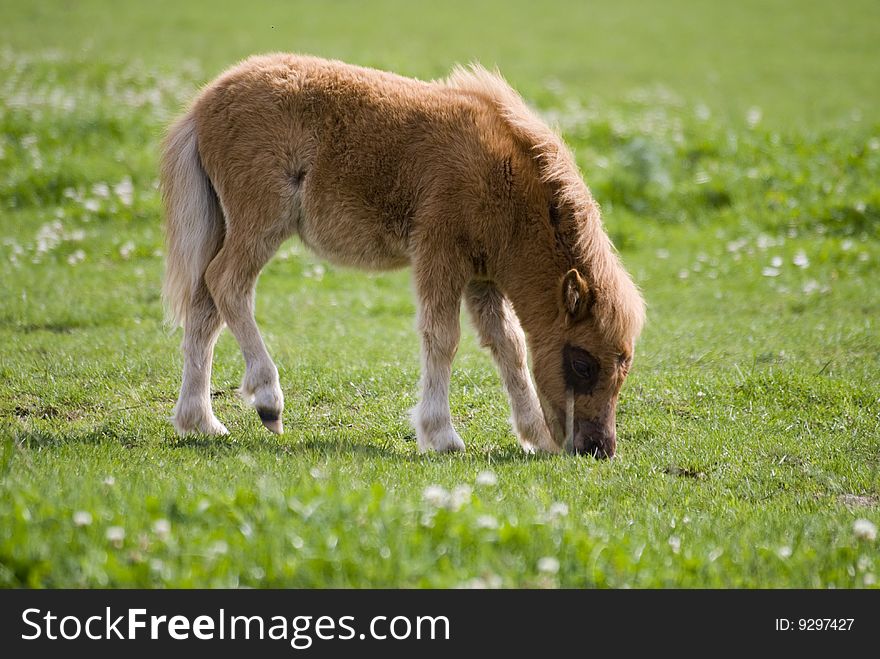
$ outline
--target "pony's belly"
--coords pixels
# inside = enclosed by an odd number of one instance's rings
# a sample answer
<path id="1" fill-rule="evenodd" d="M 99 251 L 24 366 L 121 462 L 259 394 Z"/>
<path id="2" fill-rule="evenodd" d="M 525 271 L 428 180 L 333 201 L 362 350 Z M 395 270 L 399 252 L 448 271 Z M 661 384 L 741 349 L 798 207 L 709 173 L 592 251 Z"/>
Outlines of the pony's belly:
<path id="1" fill-rule="evenodd" d="M 302 217 L 298 229 L 299 235 L 304 244 L 321 257 L 339 265 L 374 270 L 397 269 L 409 265 L 409 258 L 406 238 L 395 231 L 391 230 L 376 218 L 360 217 L 350 213 L 329 211 L 317 217 Z"/>

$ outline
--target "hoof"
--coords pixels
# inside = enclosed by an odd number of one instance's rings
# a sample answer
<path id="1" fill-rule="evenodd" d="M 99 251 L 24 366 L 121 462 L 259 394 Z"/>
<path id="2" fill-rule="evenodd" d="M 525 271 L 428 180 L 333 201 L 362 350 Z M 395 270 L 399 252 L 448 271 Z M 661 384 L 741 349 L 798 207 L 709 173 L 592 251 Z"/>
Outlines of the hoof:
<path id="1" fill-rule="evenodd" d="M 432 452 L 443 453 L 465 451 L 465 445 L 455 430 L 450 427 L 426 436 L 418 438 L 419 449 L 421 453 Z"/>
<path id="2" fill-rule="evenodd" d="M 529 455 L 533 455 L 537 453 L 537 449 L 534 444 L 520 438 L 519 437 L 519 442 L 521 447 L 525 454 Z"/>
<path id="3" fill-rule="evenodd" d="M 543 419 L 539 413 L 533 413 L 521 418 L 515 418 L 513 424 L 518 441 L 526 454 L 542 453 L 557 454 L 561 452 L 561 447 L 554 442 L 552 436 Z"/>
<path id="4" fill-rule="evenodd" d="M 222 436 L 230 434 L 228 430 L 221 422 L 219 422 L 215 417 L 204 421 L 198 422 L 183 421 L 175 416 L 171 420 L 179 436 L 183 437 L 189 435 L 200 434 L 207 435 Z"/>
<path id="5" fill-rule="evenodd" d="M 225 425 L 216 420 L 204 431 L 208 434 L 217 435 L 222 436 L 229 435 L 229 432 Z"/>
<path id="6" fill-rule="evenodd" d="M 275 434 L 283 434 L 283 423 L 281 417 L 275 412 L 264 410 L 258 410 L 261 421 L 266 428 Z"/>

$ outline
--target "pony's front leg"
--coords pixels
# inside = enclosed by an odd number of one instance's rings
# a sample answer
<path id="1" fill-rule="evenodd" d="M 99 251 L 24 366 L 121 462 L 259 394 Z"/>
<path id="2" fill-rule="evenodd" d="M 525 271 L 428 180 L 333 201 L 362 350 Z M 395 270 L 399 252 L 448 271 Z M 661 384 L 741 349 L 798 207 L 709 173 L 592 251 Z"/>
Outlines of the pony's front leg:
<path id="1" fill-rule="evenodd" d="M 489 348 L 497 365 L 511 404 L 512 418 L 517 437 L 524 450 L 529 453 L 540 450 L 552 453 L 559 453 L 559 448 L 552 439 L 544 419 L 536 392 L 527 368 L 527 352 L 525 336 L 511 304 L 493 282 L 473 280 L 468 285 L 465 292 L 466 304 L 483 346 Z"/>
<path id="2" fill-rule="evenodd" d="M 449 389 L 452 363 L 458 346 L 460 334 L 459 318 L 461 287 L 450 286 L 448 281 L 436 277 L 422 278 L 416 271 L 419 310 L 418 315 L 418 326 L 421 339 L 422 365 L 420 401 L 413 411 L 412 419 L 416 430 L 419 451 L 424 452 L 431 450 L 443 452 L 464 450 L 465 446 L 452 424 L 449 402 Z"/>

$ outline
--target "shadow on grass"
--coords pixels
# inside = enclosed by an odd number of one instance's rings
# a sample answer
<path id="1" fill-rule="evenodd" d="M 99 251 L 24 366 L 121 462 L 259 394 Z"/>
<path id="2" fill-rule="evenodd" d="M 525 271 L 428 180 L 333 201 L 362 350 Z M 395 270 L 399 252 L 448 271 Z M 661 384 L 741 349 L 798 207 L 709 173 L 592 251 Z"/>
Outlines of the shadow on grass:
<path id="1" fill-rule="evenodd" d="M 8 316 L 0 317 L 0 328 L 24 334 L 30 334 L 40 332 L 46 332 L 54 334 L 71 334 L 78 330 L 95 328 L 100 326 L 102 323 L 91 320 L 79 319 L 57 320 L 48 320 L 41 322 L 36 322 L 24 323 Z"/>
<path id="2" fill-rule="evenodd" d="M 294 449 L 300 449 L 323 456 L 332 456 L 347 455 L 368 458 L 392 458 L 400 460 L 411 460 L 415 457 L 393 446 L 384 445 L 364 440 L 340 439 L 327 439 L 311 438 L 299 441 L 295 444 Z"/>
<path id="3" fill-rule="evenodd" d="M 410 450 L 409 443 L 401 445 L 390 438 L 385 442 L 381 440 L 349 437 L 341 438 L 323 438 L 313 436 L 285 441 L 272 438 L 246 437 L 242 438 L 195 436 L 172 439 L 169 444 L 175 447 L 195 449 L 201 452 L 218 456 L 246 452 L 257 455 L 270 453 L 281 456 L 298 457 L 306 456 L 318 459 L 345 457 L 368 460 L 385 460 L 419 464 L 428 464 L 461 461 L 472 461 L 487 465 L 527 463 L 557 459 L 557 456 L 544 454 L 536 455 L 526 455 L 519 446 L 513 443 L 509 446 L 471 446 L 463 453 L 439 454 L 433 453 L 423 454 Z M 579 459 L 592 459 L 580 455 Z"/>
<path id="4" fill-rule="evenodd" d="M 0 427 L 0 436 L 9 438 L 13 444 L 26 451 L 59 449 L 70 446 L 97 446 L 102 445 L 155 450 L 191 451 L 205 457 L 228 457 L 242 454 L 267 455 L 290 458 L 308 456 L 316 458 L 345 455 L 358 456 L 368 459 L 386 459 L 409 460 L 419 458 L 390 446 L 384 446 L 367 441 L 306 439 L 262 437 L 249 435 L 229 436 L 188 435 L 182 438 L 172 434 L 158 437 L 134 433 L 124 427 L 105 425 L 77 431 L 68 430 L 56 432 L 39 428 L 23 428 L 5 424 Z"/>
<path id="5" fill-rule="evenodd" d="M 232 434 L 224 436 L 189 435 L 182 437 L 174 437 L 165 441 L 163 445 L 181 449 L 190 449 L 206 455 L 226 456 L 241 453 L 250 453 L 255 455 L 268 454 L 284 457 L 296 457 L 311 456 L 317 458 L 345 455 L 359 456 L 364 458 L 409 459 L 411 456 L 393 446 L 384 445 L 364 440 L 340 439 L 298 438 L 294 435 L 277 438 L 273 436 L 264 437 L 249 435 L 237 436 Z"/>
<path id="6" fill-rule="evenodd" d="M 133 445 L 143 440 L 139 438 L 129 437 L 121 437 L 116 429 L 108 425 L 103 425 L 97 428 L 79 431 L 56 433 L 39 428 L 23 428 L 10 425 L 3 425 L 0 429 L 0 435 L 10 437 L 15 444 L 24 449 L 38 449 L 59 447 L 73 444 L 94 445 L 109 443 L 128 445 Z"/>
<path id="7" fill-rule="evenodd" d="M 471 442 L 464 452 L 443 454 L 430 453 L 422 454 L 415 450 L 413 438 L 394 436 L 321 435 L 313 432 L 299 436 L 295 433 L 279 437 L 260 433 L 234 433 L 226 436 L 192 435 L 180 437 L 171 432 L 135 431 L 123 424 L 105 424 L 76 430 L 66 429 L 55 432 L 44 427 L 22 427 L 16 424 L 0 424 L 0 436 L 5 436 L 25 451 L 67 447 L 109 445 L 128 449 L 167 450 L 196 453 L 204 457 L 226 457 L 246 454 L 318 460 L 345 457 L 354 459 L 392 461 L 416 464 L 439 464 L 459 462 L 469 462 L 489 466 L 493 464 L 525 464 L 557 460 L 560 456 L 545 454 L 526 454 L 514 440 L 484 444 Z M 570 456 L 574 460 L 594 460 L 588 456 Z"/>

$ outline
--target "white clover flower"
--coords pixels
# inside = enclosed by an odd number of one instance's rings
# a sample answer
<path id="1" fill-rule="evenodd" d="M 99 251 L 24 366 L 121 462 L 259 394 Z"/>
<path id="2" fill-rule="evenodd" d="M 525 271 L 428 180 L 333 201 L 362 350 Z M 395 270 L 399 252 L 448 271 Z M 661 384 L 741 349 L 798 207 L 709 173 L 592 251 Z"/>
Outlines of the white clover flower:
<path id="1" fill-rule="evenodd" d="M 457 589 L 474 590 L 480 590 L 487 589 L 487 584 L 482 578 L 476 577 L 458 585 Z"/>
<path id="2" fill-rule="evenodd" d="M 493 472 L 488 470 L 484 470 L 479 473 L 476 478 L 476 484 L 480 486 L 491 487 L 496 485 L 498 481 L 496 474 Z"/>
<path id="3" fill-rule="evenodd" d="M 726 248 L 728 252 L 733 253 L 738 252 L 744 248 L 748 245 L 748 240 L 745 238 L 741 238 L 734 241 L 728 242 Z"/>
<path id="4" fill-rule="evenodd" d="M 59 219 L 42 225 L 38 231 L 36 237 L 36 253 L 41 254 L 51 251 L 61 243 L 63 238 L 63 226 Z"/>
<path id="5" fill-rule="evenodd" d="M 807 268 L 809 265 L 809 260 L 806 254 L 803 250 L 799 250 L 794 256 L 792 261 L 794 265 L 800 268 Z"/>
<path id="6" fill-rule="evenodd" d="M 128 241 L 119 248 L 120 256 L 124 259 L 128 259 L 131 255 L 135 248 L 135 244 L 131 241 Z"/>
<path id="7" fill-rule="evenodd" d="M 567 504 L 560 502 L 555 502 L 549 507 L 548 512 L 549 516 L 556 518 L 557 517 L 563 517 L 568 515 L 569 511 Z"/>
<path id="8" fill-rule="evenodd" d="M 462 589 L 496 589 L 501 588 L 503 582 L 500 576 L 493 574 L 491 574 L 485 577 L 475 577 L 458 585 L 457 588 Z"/>
<path id="9" fill-rule="evenodd" d="M 423 499 L 429 504 L 437 508 L 445 508 L 449 510 L 456 511 L 469 502 L 472 494 L 472 489 L 469 485 L 461 484 L 455 487 L 451 492 L 438 485 L 429 485 L 423 491 Z"/>
<path id="10" fill-rule="evenodd" d="M 78 527 L 82 527 L 91 525 L 93 520 L 92 516 L 89 512 L 85 511 L 76 511 L 73 515 L 73 521 L 74 525 Z"/>
<path id="11" fill-rule="evenodd" d="M 124 206 L 131 206 L 133 199 L 133 195 L 134 189 L 132 181 L 130 177 L 125 177 L 122 181 L 116 184 L 113 189 L 114 193 L 119 197 Z"/>
<path id="12" fill-rule="evenodd" d="M 435 507 L 445 507 L 450 498 L 450 494 L 446 489 L 439 485 L 428 485 L 423 491 L 423 498 L 426 502 Z"/>
<path id="13" fill-rule="evenodd" d="M 765 234 L 760 234 L 757 239 L 756 243 L 759 249 L 763 251 L 775 245 L 775 240 L 771 237 Z"/>
<path id="14" fill-rule="evenodd" d="M 105 536 L 110 543 L 117 547 L 121 546 L 125 538 L 125 529 L 118 526 L 111 526 L 106 529 Z"/>
<path id="15" fill-rule="evenodd" d="M 480 515 L 476 521 L 476 527 L 484 529 L 497 529 L 499 525 L 497 519 L 490 515 Z"/>
<path id="16" fill-rule="evenodd" d="M 472 493 L 472 488 L 466 484 L 460 484 L 455 487 L 452 492 L 450 497 L 449 506 L 452 510 L 459 510 L 464 505 L 470 501 Z"/>
<path id="17" fill-rule="evenodd" d="M 853 531 L 857 538 L 870 541 L 876 540 L 877 536 L 877 528 L 874 523 L 866 519 L 856 519 L 853 524 Z"/>
<path id="18" fill-rule="evenodd" d="M 155 534 L 161 538 L 166 539 L 170 535 L 171 529 L 171 524 L 167 519 L 161 518 L 154 521 L 152 528 Z"/>
<path id="19" fill-rule="evenodd" d="M 560 567 L 559 561 L 554 557 L 546 556 L 539 559 L 537 566 L 538 571 L 547 574 L 554 574 L 558 572 Z"/>
<path id="20" fill-rule="evenodd" d="M 747 124 L 750 128 L 754 128 L 761 121 L 762 117 L 762 111 L 758 106 L 753 106 L 748 109 L 746 116 L 746 120 Z"/>

